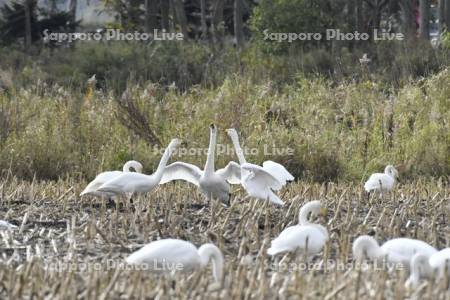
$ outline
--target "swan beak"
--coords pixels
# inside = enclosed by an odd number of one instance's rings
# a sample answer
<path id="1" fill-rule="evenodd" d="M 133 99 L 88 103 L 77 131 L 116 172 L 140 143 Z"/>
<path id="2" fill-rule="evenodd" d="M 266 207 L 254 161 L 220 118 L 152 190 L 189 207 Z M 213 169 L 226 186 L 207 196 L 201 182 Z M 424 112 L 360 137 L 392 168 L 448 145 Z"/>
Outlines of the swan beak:
<path id="1" fill-rule="evenodd" d="M 210 124 L 210 129 L 211 129 L 215 130 L 216 128 L 215 124 L 213 123 Z"/>

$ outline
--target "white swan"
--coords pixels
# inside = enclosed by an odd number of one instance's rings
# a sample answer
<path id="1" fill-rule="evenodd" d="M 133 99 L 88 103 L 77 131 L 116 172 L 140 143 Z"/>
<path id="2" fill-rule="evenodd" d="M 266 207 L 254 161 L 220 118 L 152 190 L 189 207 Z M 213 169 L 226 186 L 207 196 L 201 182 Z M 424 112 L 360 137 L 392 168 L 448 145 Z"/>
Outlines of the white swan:
<path id="1" fill-rule="evenodd" d="M 353 243 L 352 249 L 354 258 L 357 260 L 361 260 L 368 256 L 369 259 L 376 260 L 385 258 L 389 263 L 396 264 L 400 263 L 406 268 L 408 269 L 412 258 L 416 253 L 420 253 L 428 257 L 437 252 L 437 250 L 426 242 L 419 240 L 407 238 L 398 238 L 392 239 L 386 242 L 380 247 L 377 241 L 371 236 L 364 235 L 357 238 Z"/>
<path id="2" fill-rule="evenodd" d="M 364 187 L 367 192 L 374 190 L 382 192 L 383 191 L 391 191 L 395 183 L 398 176 L 398 172 L 392 165 L 388 165 L 385 169 L 384 173 L 373 173 L 365 183 Z"/>
<path id="3" fill-rule="evenodd" d="M 112 196 L 114 195 L 110 193 L 102 192 L 98 191 L 98 188 L 107 182 L 125 173 L 131 172 L 131 167 L 138 173 L 142 173 L 143 168 L 142 163 L 132 160 L 125 163 L 123 167 L 123 171 L 109 171 L 103 172 L 97 175 L 94 180 L 89 183 L 86 187 L 80 194 L 80 196 L 88 195 L 100 197 Z"/>
<path id="4" fill-rule="evenodd" d="M 271 242 L 271 246 L 267 251 L 268 254 L 273 256 L 281 253 L 294 251 L 298 249 L 305 253 L 307 256 L 311 256 L 321 251 L 328 239 L 329 238 L 327 230 L 325 227 L 319 224 L 310 223 L 307 218 L 310 213 L 313 215 L 318 215 L 321 210 L 321 205 L 320 201 L 311 201 L 306 204 L 300 209 L 299 216 L 299 225 L 291 226 L 284 229 L 277 238 L 276 238 Z"/>
<path id="5" fill-rule="evenodd" d="M 446 276 L 450 277 L 450 248 L 446 248 L 436 253 L 429 257 L 429 264 L 437 276 L 438 278 L 442 278 Z M 444 273 L 447 272 L 447 274 Z"/>
<path id="6" fill-rule="evenodd" d="M 232 128 L 226 130 L 233 143 L 236 154 L 238 157 L 241 168 L 241 184 L 250 196 L 259 199 L 268 200 L 279 205 L 284 205 L 284 202 L 272 191 L 278 191 L 289 181 L 295 180 L 294 178 L 281 164 L 271 161 L 265 161 L 262 167 L 254 164 L 248 163 L 245 158 L 239 142 L 239 138 L 236 130 Z"/>
<path id="7" fill-rule="evenodd" d="M 420 253 L 415 254 L 411 261 L 411 273 L 408 279 L 405 283 L 405 287 L 410 288 L 414 288 L 418 286 L 421 278 L 429 278 L 433 276 L 439 279 L 445 278 L 446 276 L 450 277 L 450 248 L 446 248 L 430 256 L 429 257 Z"/>
<path id="8" fill-rule="evenodd" d="M 173 152 L 181 143 L 179 139 L 172 139 L 172 140 L 166 149 L 155 172 L 151 175 L 147 175 L 138 173 L 131 172 L 122 174 L 107 182 L 98 188 L 98 191 L 111 193 L 116 194 L 122 194 L 131 195 L 135 193 L 145 193 L 150 191 L 156 187 L 160 182 L 165 168 L 170 157 Z"/>
<path id="9" fill-rule="evenodd" d="M 191 243 L 187 241 L 176 239 L 162 239 L 146 245 L 126 258 L 126 263 L 133 265 L 143 265 L 151 271 L 170 272 L 189 272 L 206 267 L 210 260 L 213 262 L 213 276 L 220 283 L 223 276 L 223 268 L 224 260 L 221 251 L 213 244 L 204 244 L 198 249 Z"/>
<path id="10" fill-rule="evenodd" d="M 15 229 L 17 228 L 17 226 L 6 221 L 0 220 L 0 230 L 4 230 Z"/>
<path id="11" fill-rule="evenodd" d="M 163 184 L 175 180 L 184 180 L 199 186 L 201 190 L 206 196 L 209 201 L 212 199 L 218 199 L 227 204 L 229 203 L 230 195 L 230 187 L 229 183 L 234 184 L 240 184 L 240 168 L 238 164 L 234 162 L 230 162 L 225 168 L 215 171 L 215 153 L 217 134 L 217 130 L 214 124 L 210 124 L 210 139 L 206 163 L 203 170 L 194 165 L 182 162 L 175 162 L 166 167 L 160 183 Z"/>

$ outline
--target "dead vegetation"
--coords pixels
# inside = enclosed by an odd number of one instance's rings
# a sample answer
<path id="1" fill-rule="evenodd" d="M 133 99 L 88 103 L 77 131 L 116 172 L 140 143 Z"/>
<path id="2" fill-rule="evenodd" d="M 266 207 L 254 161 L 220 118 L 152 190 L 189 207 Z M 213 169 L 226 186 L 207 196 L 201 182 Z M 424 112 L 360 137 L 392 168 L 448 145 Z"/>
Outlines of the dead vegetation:
<path id="1" fill-rule="evenodd" d="M 405 236 L 425 240 L 439 249 L 450 246 L 450 190 L 447 182 L 416 182 L 399 186 L 393 194 L 382 199 L 375 197 L 367 198 L 360 185 L 336 184 L 309 184 L 300 182 L 287 187 L 282 195 L 287 204 L 283 208 L 246 198 L 242 190 L 238 189 L 230 207 L 223 207 L 218 204 L 205 205 L 205 201 L 195 188 L 183 183 L 167 184 L 144 197 L 133 198 L 133 203 L 120 203 L 117 208 L 97 199 L 81 199 L 77 196 L 86 183 L 68 180 L 55 182 L 24 182 L 11 178 L 0 181 L 0 218 L 19 226 L 15 231 L 0 231 L 0 297 L 14 299 L 24 298 L 49 299 L 133 299 L 138 298 L 157 299 L 267 299 L 277 297 L 283 299 L 449 299 L 448 282 L 424 282 L 417 291 L 411 292 L 404 289 L 405 270 L 388 271 L 369 264 L 367 271 L 354 268 L 351 252 L 351 242 L 360 234 L 373 234 L 381 242 L 390 238 Z M 213 241 L 225 254 L 225 276 L 221 287 L 213 281 L 210 268 L 191 274 L 178 274 L 174 277 L 158 275 L 143 271 L 127 270 L 123 264 L 123 258 L 149 241 L 170 237 L 188 240 L 197 245 Z M 274 260 L 265 254 L 271 239 L 287 226 L 296 223 L 299 208 L 304 202 L 319 198 L 327 208 L 328 218 L 319 220 L 330 231 L 330 241 L 322 254 L 314 258 L 314 267 L 304 270 L 301 257 L 288 255 L 280 260 L 290 266 L 299 266 L 295 271 L 277 267 Z"/>

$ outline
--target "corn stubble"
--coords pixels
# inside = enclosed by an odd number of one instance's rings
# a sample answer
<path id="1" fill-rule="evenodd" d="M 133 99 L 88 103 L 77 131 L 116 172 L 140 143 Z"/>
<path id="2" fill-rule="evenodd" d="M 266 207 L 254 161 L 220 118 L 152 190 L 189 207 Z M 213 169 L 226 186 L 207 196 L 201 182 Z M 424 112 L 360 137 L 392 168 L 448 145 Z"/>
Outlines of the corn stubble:
<path id="1" fill-rule="evenodd" d="M 189 185 L 178 183 L 160 186 L 151 194 L 134 198 L 132 204 L 121 201 L 115 208 L 97 199 L 81 199 L 77 196 L 85 183 L 70 180 L 55 182 L 25 182 L 10 178 L 0 182 L 0 219 L 7 220 L 19 227 L 13 231 L 0 231 L 0 297 L 14 299 L 22 298 L 51 299 L 133 299 L 137 298 L 158 299 L 266 299 L 276 297 L 283 299 L 422 299 L 448 299 L 450 295 L 449 280 L 424 282 L 415 292 L 404 289 L 404 281 L 407 276 L 404 270 L 387 271 L 369 264 L 367 269 L 352 268 L 351 242 L 360 234 L 375 234 L 379 242 L 394 237 L 406 236 L 425 240 L 438 248 L 450 247 L 450 190 L 448 184 L 439 181 L 404 184 L 382 199 L 372 195 L 368 200 L 360 185 L 342 184 L 322 184 L 296 183 L 287 187 L 282 195 L 287 204 L 282 208 L 246 197 L 242 190 L 236 189 L 230 208 L 216 203 L 207 205 L 202 195 Z M 210 267 L 190 274 L 160 275 L 148 272 L 120 268 L 126 256 L 150 241 L 170 237 L 188 240 L 197 245 L 213 241 L 225 254 L 225 277 L 220 284 L 213 281 Z M 305 271 L 305 258 L 300 253 L 271 258 L 265 254 L 271 240 L 286 227 L 297 223 L 298 211 L 303 203 L 319 198 L 327 209 L 327 216 L 317 220 L 328 227 L 330 239 L 323 252 L 312 260 L 314 267 Z M 281 266 L 299 266 L 291 269 L 277 268 L 277 263 Z M 342 268 L 334 267 L 329 262 L 348 267 Z"/>

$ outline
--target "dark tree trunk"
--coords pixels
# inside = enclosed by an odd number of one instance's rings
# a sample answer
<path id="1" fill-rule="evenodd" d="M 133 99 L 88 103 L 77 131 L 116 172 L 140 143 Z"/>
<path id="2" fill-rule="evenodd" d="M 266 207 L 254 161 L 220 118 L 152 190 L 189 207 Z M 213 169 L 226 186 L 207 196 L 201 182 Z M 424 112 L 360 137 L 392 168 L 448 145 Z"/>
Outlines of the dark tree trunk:
<path id="1" fill-rule="evenodd" d="M 161 28 L 168 30 L 169 30 L 169 17 L 170 5 L 170 1 L 165 0 L 161 0 L 160 2 L 161 18 Z"/>
<path id="2" fill-rule="evenodd" d="M 444 19 L 447 31 L 450 31 L 450 0 L 445 0 L 444 15 Z"/>
<path id="3" fill-rule="evenodd" d="M 439 7 L 438 8 L 439 29 L 439 32 L 442 33 L 445 29 L 445 1 L 447 0 L 439 0 L 438 3 Z"/>
<path id="4" fill-rule="evenodd" d="M 430 5 L 429 0 L 420 0 L 420 37 L 424 39 L 429 40 L 429 21 Z"/>
<path id="5" fill-rule="evenodd" d="M 242 11 L 243 9 L 242 0 L 234 0 L 234 30 L 237 47 L 240 48 L 243 46 L 243 38 L 244 40 L 243 29 Z"/>
<path id="6" fill-rule="evenodd" d="M 32 41 L 31 22 L 31 13 L 30 9 L 31 5 L 31 1 L 30 0 L 26 0 L 24 4 L 25 16 L 25 43 L 26 51 L 30 51 Z"/>
<path id="7" fill-rule="evenodd" d="M 363 5 L 362 1 L 360 1 L 356 0 L 355 7 L 356 23 L 356 27 L 358 32 L 363 32 L 364 30 L 364 23 Z"/>
<path id="8" fill-rule="evenodd" d="M 220 42 L 221 42 L 223 34 L 223 18 L 224 4 L 224 0 L 214 0 L 213 5 L 212 26 L 212 31 L 215 43 Z"/>
<path id="9" fill-rule="evenodd" d="M 184 7 L 184 4 L 182 0 L 172 0 L 171 3 L 173 4 L 178 24 L 185 39 L 187 39 L 188 38 L 187 19 Z"/>
<path id="10" fill-rule="evenodd" d="M 403 28 L 405 34 L 407 38 L 414 37 L 416 34 L 416 28 L 414 12 L 414 5 L 412 1 L 410 0 L 402 0 L 400 3 L 401 7 Z"/>
<path id="11" fill-rule="evenodd" d="M 205 39 L 208 37 L 208 31 L 206 21 L 206 0 L 200 0 L 201 14 L 201 24 L 202 34 L 202 38 Z"/>
<path id="12" fill-rule="evenodd" d="M 145 0 L 145 29 L 149 32 L 150 32 L 154 29 L 158 28 L 157 21 L 157 13 L 158 9 L 157 4 L 157 0 Z"/>
<path id="13" fill-rule="evenodd" d="M 76 12 L 77 4 L 77 0 L 70 0 L 69 5 L 69 10 L 71 17 L 72 22 L 75 22 L 76 20 Z"/>

